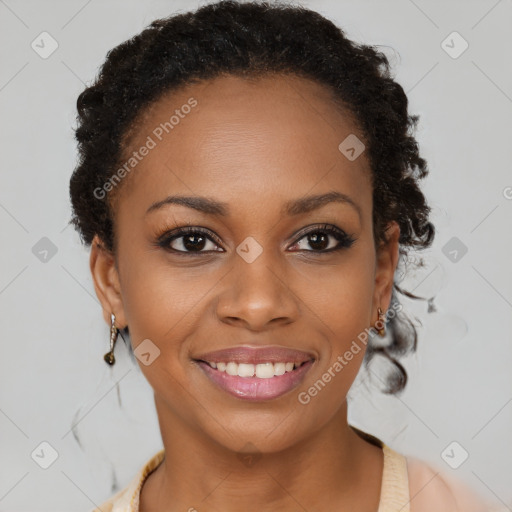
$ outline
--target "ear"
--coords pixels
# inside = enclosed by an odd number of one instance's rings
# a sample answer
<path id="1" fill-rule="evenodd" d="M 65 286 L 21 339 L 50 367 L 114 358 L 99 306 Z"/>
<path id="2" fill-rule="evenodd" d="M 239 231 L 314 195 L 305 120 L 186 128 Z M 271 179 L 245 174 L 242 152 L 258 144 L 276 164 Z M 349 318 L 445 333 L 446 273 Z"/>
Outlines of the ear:
<path id="1" fill-rule="evenodd" d="M 91 245 L 90 262 L 90 268 L 96 293 L 101 303 L 103 310 L 103 315 L 107 325 L 111 325 L 111 315 L 112 313 L 116 316 L 115 325 L 120 329 L 126 327 L 126 319 L 122 299 L 119 275 L 114 256 L 109 250 L 105 248 L 99 237 L 95 235 Z"/>
<path id="2" fill-rule="evenodd" d="M 377 308 L 380 307 L 384 313 L 388 310 L 391 300 L 392 290 L 395 272 L 399 256 L 399 244 L 400 228 L 397 222 L 393 221 L 388 224 L 386 231 L 386 236 L 387 240 L 382 242 L 377 251 L 377 258 L 375 276 L 374 301 L 374 310 L 372 313 L 372 318 L 378 318 L 378 313 Z"/>

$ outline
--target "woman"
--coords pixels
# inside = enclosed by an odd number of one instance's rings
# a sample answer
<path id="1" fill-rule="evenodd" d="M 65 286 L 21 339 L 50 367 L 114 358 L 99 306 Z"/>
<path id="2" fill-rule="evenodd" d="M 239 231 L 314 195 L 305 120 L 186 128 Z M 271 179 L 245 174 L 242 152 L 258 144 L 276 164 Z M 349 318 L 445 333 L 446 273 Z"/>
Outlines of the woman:
<path id="1" fill-rule="evenodd" d="M 149 460 L 130 484 L 96 510 L 108 511 L 279 510 L 424 511 L 485 510 L 483 502 L 458 483 L 446 481 L 424 463 L 395 452 L 377 438 L 348 425 L 346 396 L 362 364 L 378 353 L 395 364 L 387 392 L 399 392 L 406 384 L 406 373 L 395 357 L 415 348 L 416 332 L 401 317 L 394 278 L 399 260 L 411 248 L 429 248 L 434 235 L 427 204 L 417 182 L 429 172 L 411 132 L 418 118 L 408 114 L 404 90 L 390 78 L 387 58 L 373 48 L 349 41 L 341 30 L 320 15 L 304 8 L 264 3 L 217 2 L 195 11 L 155 21 L 145 31 L 110 51 L 96 81 L 78 98 L 80 162 L 69 183 L 75 223 L 84 243 L 91 246 L 90 265 L 95 289 L 111 329 L 110 350 L 104 359 L 112 365 L 118 332 L 127 335 L 144 374 L 153 389 L 164 449 Z"/>

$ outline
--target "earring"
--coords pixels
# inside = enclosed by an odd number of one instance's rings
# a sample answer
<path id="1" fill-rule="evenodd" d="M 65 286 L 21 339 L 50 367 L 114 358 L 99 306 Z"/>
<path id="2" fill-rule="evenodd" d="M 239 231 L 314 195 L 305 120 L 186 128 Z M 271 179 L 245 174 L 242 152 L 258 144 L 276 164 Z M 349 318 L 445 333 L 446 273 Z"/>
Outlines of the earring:
<path id="1" fill-rule="evenodd" d="M 110 343 L 110 351 L 105 354 L 104 359 L 108 365 L 112 366 L 115 362 L 114 351 L 115 342 L 116 342 L 119 331 L 115 324 L 115 315 L 111 313 Z"/>
<path id="2" fill-rule="evenodd" d="M 378 329 L 377 330 L 378 334 L 382 337 L 386 336 L 385 335 L 385 316 L 380 307 L 378 309 L 378 321 L 376 322 L 380 322 L 382 324 L 382 328 Z"/>

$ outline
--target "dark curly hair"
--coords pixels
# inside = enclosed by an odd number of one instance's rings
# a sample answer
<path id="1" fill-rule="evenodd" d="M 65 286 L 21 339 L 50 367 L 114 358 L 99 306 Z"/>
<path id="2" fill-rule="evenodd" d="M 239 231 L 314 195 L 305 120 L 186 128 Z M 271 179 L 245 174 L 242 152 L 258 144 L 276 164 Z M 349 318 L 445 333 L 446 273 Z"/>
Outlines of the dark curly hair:
<path id="1" fill-rule="evenodd" d="M 419 154 L 418 145 L 413 135 L 419 117 L 408 115 L 408 100 L 403 88 L 391 78 L 388 58 L 373 46 L 357 44 L 348 39 L 342 30 L 318 13 L 303 7 L 283 3 L 220 1 L 201 7 L 193 12 L 182 13 L 154 21 L 140 33 L 109 51 L 95 81 L 80 94 L 77 101 L 78 117 L 75 135 L 78 143 L 79 160 L 70 180 L 70 194 L 73 212 L 71 222 L 79 233 L 83 243 L 90 246 L 96 233 L 105 248 L 115 254 L 114 199 L 119 192 L 119 186 L 101 201 L 94 192 L 108 181 L 124 160 L 123 153 L 129 146 L 130 129 L 136 126 L 137 115 L 141 115 L 165 93 L 186 85 L 228 74 L 255 78 L 274 73 L 294 75 L 316 81 L 330 91 L 333 103 L 352 115 L 362 135 L 371 167 L 373 194 L 373 223 L 375 244 L 385 240 L 385 228 L 391 220 L 400 225 L 400 257 L 407 256 L 409 248 L 422 249 L 431 245 L 435 231 L 428 219 L 430 210 L 417 182 L 428 174 L 426 162 Z M 417 334 L 413 323 L 400 311 L 387 324 L 387 345 L 377 345 L 369 341 L 365 358 L 366 366 L 374 354 L 380 354 L 394 364 L 384 393 L 397 393 L 406 386 L 407 373 L 396 358 L 417 349 Z M 391 301 L 397 303 L 396 291 L 412 298 L 422 298 L 401 289 L 394 281 Z"/>

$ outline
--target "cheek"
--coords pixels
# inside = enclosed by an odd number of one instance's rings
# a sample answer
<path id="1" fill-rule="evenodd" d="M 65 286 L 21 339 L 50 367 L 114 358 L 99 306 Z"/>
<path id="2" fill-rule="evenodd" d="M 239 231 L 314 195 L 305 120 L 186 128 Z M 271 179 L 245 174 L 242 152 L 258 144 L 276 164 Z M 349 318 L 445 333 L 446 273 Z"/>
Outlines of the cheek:
<path id="1" fill-rule="evenodd" d="M 171 352 L 175 353 L 186 346 L 187 336 L 200 319 L 202 312 L 217 279 L 214 272 L 205 272 L 204 269 L 179 267 L 168 262 L 159 252 L 140 253 L 124 251 L 126 273 L 121 276 L 124 308 L 134 348 L 144 339 L 151 339 L 162 352 Z"/>
<path id="2" fill-rule="evenodd" d="M 368 329 L 373 325 L 371 316 L 374 285 L 374 262 L 371 251 L 364 249 L 361 244 L 358 251 L 354 251 L 335 267 L 318 268 L 303 285 L 302 295 L 305 299 L 307 310 L 313 313 L 310 317 L 317 325 L 317 329 L 323 336 L 323 349 L 320 353 L 321 358 L 315 376 L 316 387 L 311 390 L 311 396 L 322 395 L 317 404 L 323 403 L 328 409 L 340 405 L 358 373 L 365 355 L 368 338 Z M 314 281 L 318 286 L 311 286 Z"/>
<path id="3" fill-rule="evenodd" d="M 370 321 L 374 283 L 373 261 L 370 255 L 366 254 L 361 250 L 348 253 L 336 265 L 320 266 L 309 271 L 301 271 L 301 279 L 297 281 L 298 291 L 306 304 L 314 315 L 323 322 L 330 332 L 330 337 L 334 337 L 339 340 L 347 340 L 348 337 L 355 336 L 368 325 Z"/>
<path id="4" fill-rule="evenodd" d="M 365 355 L 368 338 L 368 330 L 371 326 L 371 313 L 373 285 L 373 275 L 371 262 L 357 257 L 349 264 L 347 263 L 345 271 L 338 270 L 330 273 L 328 279 L 317 280 L 318 283 L 325 283 L 322 288 L 310 289 L 308 308 L 315 313 L 309 317 L 317 324 L 317 331 L 322 333 L 323 348 L 320 352 L 320 358 L 317 369 L 307 385 L 299 389 L 298 402 L 305 406 L 304 412 L 313 414 L 319 423 L 326 422 L 342 405 L 361 367 Z M 313 404 L 312 408 L 307 406 Z"/>

